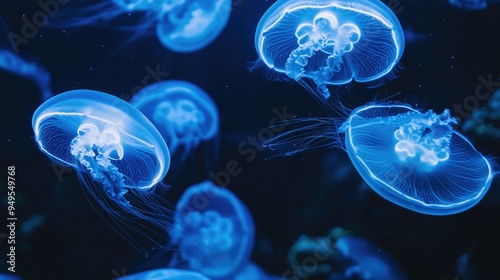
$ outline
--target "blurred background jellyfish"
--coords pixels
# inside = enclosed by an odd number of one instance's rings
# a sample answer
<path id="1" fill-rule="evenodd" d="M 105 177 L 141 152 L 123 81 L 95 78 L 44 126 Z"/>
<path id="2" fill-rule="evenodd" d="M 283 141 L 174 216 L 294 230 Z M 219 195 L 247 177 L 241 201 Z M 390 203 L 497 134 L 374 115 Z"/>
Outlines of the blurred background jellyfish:
<path id="1" fill-rule="evenodd" d="M 172 259 L 170 267 L 183 268 L 199 272 L 211 279 L 232 279 L 248 265 L 253 246 L 254 236 L 254 226 L 252 218 L 247 208 L 238 197 L 227 189 L 216 186 L 211 181 L 205 181 L 188 188 L 177 203 L 174 218 L 175 226 L 171 235 L 173 244 L 179 247 L 178 254 Z"/>
<path id="2" fill-rule="evenodd" d="M 209 95 L 203 90 L 190 82 L 178 80 L 170 80 L 151 85 L 142 89 L 134 95 L 130 102 L 133 105 L 143 113 L 157 128 L 165 140 L 169 149 L 171 155 L 172 169 L 170 173 L 177 173 L 180 166 L 180 162 L 185 162 L 188 155 L 194 156 L 197 149 L 201 143 L 205 144 L 202 150 L 209 154 L 202 159 L 198 160 L 195 163 L 199 166 L 202 161 L 206 161 L 207 169 L 211 169 L 216 160 L 218 149 L 219 115 L 217 107 Z"/>
<path id="3" fill-rule="evenodd" d="M 392 11 L 381 1 L 320 0 L 316 1 L 299 0 L 295 1 L 279 0 L 270 7 L 262 17 L 257 27 L 255 38 L 255 45 L 260 61 L 273 70 L 297 81 L 309 91 L 315 92 L 327 99 L 330 95 L 327 85 L 340 85 L 348 83 L 354 80 L 360 82 L 369 82 L 389 74 L 401 57 L 404 49 L 404 34 L 398 19 Z M 309 84 L 312 80 L 313 85 Z"/>
<path id="4" fill-rule="evenodd" d="M 331 280 L 355 279 L 370 280 L 380 279 L 389 280 L 402 280 L 407 279 L 402 270 L 392 257 L 374 244 L 367 240 L 362 238 L 351 236 L 345 236 L 336 240 L 336 249 L 346 258 L 352 261 L 352 265 L 348 266 L 344 272 L 342 277 L 331 276 Z"/>
<path id="5" fill-rule="evenodd" d="M 231 10 L 231 0 L 183 0 L 181 1 L 173 1 L 176 5 L 170 10 L 159 14 L 159 21 L 156 28 L 157 35 L 161 43 L 167 48 L 173 51 L 183 53 L 198 51 L 214 41 L 219 35 L 225 27 L 228 21 Z"/>
<path id="6" fill-rule="evenodd" d="M 465 211 L 479 202 L 490 188 L 494 173 L 492 166 L 488 159 L 478 152 L 467 138 L 452 128 L 456 121 L 446 108 L 439 116 L 431 110 L 422 113 L 404 104 L 393 103 L 383 105 L 369 104 L 357 108 L 351 112 L 347 120 L 339 118 L 308 118 L 296 121 L 301 127 L 286 132 L 266 142 L 265 146 L 275 149 L 289 149 L 283 154 L 290 155 L 313 148 L 339 147 L 346 150 L 353 164 L 364 180 L 373 190 L 386 199 L 398 205 L 416 212 L 433 215 L 447 215 Z"/>
<path id="7" fill-rule="evenodd" d="M 118 278 L 118 280 L 209 280 L 209 279 L 198 273 L 192 271 L 177 269 L 173 269 L 169 268 L 167 269 L 155 269 L 137 273 Z"/>
<path id="8" fill-rule="evenodd" d="M 167 173 L 170 161 L 167 145 L 157 130 L 142 113 L 126 102 L 114 96 L 101 92 L 89 90 L 73 90 L 56 95 L 39 106 L 33 115 L 32 126 L 40 150 L 56 163 L 76 170 L 85 193 L 96 210 L 104 210 L 108 216 L 102 216 L 139 251 L 143 247 L 131 236 L 132 232 L 138 233 L 157 244 L 164 244 L 170 222 L 172 209 L 166 201 L 154 193 L 155 187 Z"/>
<path id="9" fill-rule="evenodd" d="M 307 275 L 314 279 L 345 280 L 374 280 L 378 279 L 391 280 L 403 280 L 407 279 L 405 274 L 395 260 L 383 250 L 368 240 L 350 235 L 348 232 L 341 228 L 334 228 L 325 236 L 313 237 L 305 235 L 301 235 L 293 245 L 290 250 L 288 256 L 288 262 L 291 269 L 283 274 L 284 279 L 293 279 L 297 276 Z"/>
<path id="10" fill-rule="evenodd" d="M 449 0 L 449 3 L 453 6 L 457 7 L 458 8 L 470 10 L 481 10 L 486 9 L 488 4 L 486 0 Z"/>
<path id="11" fill-rule="evenodd" d="M 65 28 L 76 27 L 87 25 L 107 25 L 119 30 L 127 30 L 131 32 L 130 42 L 145 34 L 153 33 L 156 26 L 156 34 L 161 44 L 171 51 L 185 53 L 198 51 L 213 42 L 226 26 L 231 12 L 231 0 L 211 0 L 207 1 L 197 0 L 106 0 L 95 3 L 90 2 L 80 3 L 70 3 L 73 9 L 57 14 L 54 25 Z"/>
<path id="12" fill-rule="evenodd" d="M 489 141 L 498 141 L 500 138 L 500 89 L 496 89 L 498 90 L 494 91 L 486 106 L 481 107 L 474 110 L 467 119 L 463 122 L 462 129 L 465 132 L 474 134 L 476 137 L 489 139 Z M 462 116 L 467 116 L 467 113 L 462 111 L 461 109 L 460 113 L 466 113 Z"/>

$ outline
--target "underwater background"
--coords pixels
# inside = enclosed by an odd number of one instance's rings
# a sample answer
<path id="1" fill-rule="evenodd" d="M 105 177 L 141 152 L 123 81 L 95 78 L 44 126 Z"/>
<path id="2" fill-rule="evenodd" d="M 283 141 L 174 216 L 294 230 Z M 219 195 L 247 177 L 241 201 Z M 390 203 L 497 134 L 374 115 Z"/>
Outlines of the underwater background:
<path id="1" fill-rule="evenodd" d="M 160 72 L 157 81 L 178 79 L 194 83 L 209 94 L 219 110 L 219 135 L 215 146 L 203 146 L 187 160 L 164 196 L 174 206 L 187 187 L 205 180 L 217 181 L 217 174 L 226 171 L 228 162 L 237 163 L 241 170 L 236 176 L 228 176 L 225 185 L 247 206 L 255 224 L 255 239 L 251 260 L 269 274 L 286 279 L 330 279 L 327 272 L 313 271 L 296 275 L 288 259 L 292 246 L 303 234 L 313 239 L 325 237 L 335 228 L 346 234 L 362 238 L 374 244 L 391 256 L 408 279 L 499 279 L 500 247 L 498 223 L 500 212 L 500 194 L 498 179 L 494 179 L 489 191 L 477 205 L 461 213 L 445 216 L 434 216 L 413 212 L 394 204 L 375 193 L 363 181 L 344 150 L 337 148 L 307 151 L 290 157 L 276 156 L 274 151 L 262 147 L 262 141 L 247 146 L 256 156 L 241 152 L 238 145 L 260 137 L 263 128 L 267 128 L 278 112 L 300 117 L 332 117 L 309 92 L 295 82 L 270 79 L 266 71 L 252 71 L 251 67 L 258 58 L 254 41 L 257 24 L 264 13 L 275 2 L 260 0 L 234 0 L 227 26 L 214 41 L 202 49 L 189 53 L 172 52 L 164 47 L 151 29 L 121 28 L 129 20 L 138 21 L 134 15 L 118 17 L 112 24 L 91 24 L 73 28 L 63 27 L 65 18 L 99 2 L 71 0 L 35 32 L 35 36 L 13 49 L 7 34 L 23 34 L 24 17 L 31 19 L 41 9 L 37 1 L 5 0 L 0 5 L 1 27 L 0 47 L 39 67 L 32 75 L 2 66 L 0 72 L 2 91 L 2 168 L 16 166 L 16 274 L 7 271 L 8 228 L 0 226 L 1 272 L 25 279 L 112 279 L 150 269 L 166 267 L 176 249 L 158 248 L 151 250 L 147 259 L 116 233 L 92 207 L 83 191 L 76 172 L 53 164 L 38 148 L 31 125 L 31 119 L 36 108 L 49 96 L 75 89 L 91 89 L 108 93 L 128 101 L 150 71 Z M 345 108 L 353 109 L 369 102 L 401 101 L 421 110 L 431 109 L 439 113 L 448 108 L 459 121 L 455 128 L 468 137 L 478 151 L 493 158 L 500 157 L 500 122 L 498 114 L 500 67 L 500 3 L 490 3 L 486 8 L 478 10 L 455 6 L 444 0 L 428 1 L 381 1 L 391 4 L 405 32 L 405 49 L 392 77 L 374 85 L 351 82 L 332 93 L 340 95 Z M 485 86 L 490 94 L 483 100 L 474 99 L 475 89 L 486 80 L 498 81 Z M 7 212 L 7 181 L 3 179 L 1 192 L 2 224 Z M 210 165 L 200 161 L 207 149 L 216 149 L 208 154 L 215 155 Z M 457 104 L 471 109 L 462 114 L 455 110 Z M 485 121 L 494 129 L 485 133 L 481 126 Z M 482 109 L 482 119 L 472 113 Z M 47 72 L 51 79 L 42 78 Z M 463 129 L 468 120 L 469 128 Z"/>

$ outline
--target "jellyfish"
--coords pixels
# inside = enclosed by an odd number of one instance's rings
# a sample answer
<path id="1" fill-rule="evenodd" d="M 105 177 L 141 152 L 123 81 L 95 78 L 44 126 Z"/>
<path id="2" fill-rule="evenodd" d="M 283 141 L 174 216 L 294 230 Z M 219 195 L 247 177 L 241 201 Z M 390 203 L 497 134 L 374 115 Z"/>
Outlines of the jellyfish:
<path id="1" fill-rule="evenodd" d="M 186 156 L 202 142 L 216 141 L 219 129 L 217 107 L 209 95 L 199 87 L 187 81 L 175 80 L 170 80 L 151 85 L 142 89 L 134 95 L 130 102 L 134 106 L 142 112 L 157 128 L 165 140 L 173 158 L 180 154 L 181 160 L 185 160 Z M 213 147 L 209 150 L 212 152 L 217 149 Z"/>
<path id="2" fill-rule="evenodd" d="M 330 95 L 327 85 L 341 85 L 346 84 L 354 80 L 358 82 L 368 82 L 376 80 L 391 72 L 401 57 L 404 49 L 404 34 L 398 19 L 392 11 L 380 1 L 361 0 L 357 1 L 343 0 L 319 0 L 315 1 L 299 0 L 290 1 L 286 0 L 279 0 L 270 7 L 262 17 L 257 27 L 255 37 L 255 46 L 261 62 L 274 71 L 298 82 L 309 91 L 316 93 L 327 99 Z M 313 85 L 308 84 L 312 81 Z"/>
<path id="3" fill-rule="evenodd" d="M 467 133 L 471 133 L 480 138 L 488 138 L 493 141 L 500 139 L 500 89 L 497 89 L 492 95 L 488 102 L 485 106 L 475 109 L 468 117 L 463 123 L 462 130 Z M 462 110 L 458 110 L 462 116 L 466 117 L 467 115 Z"/>
<path id="4" fill-rule="evenodd" d="M 231 0 L 184 0 L 167 12 L 162 13 L 159 17 L 159 21 L 156 27 L 157 35 L 160 41 L 166 48 L 176 52 L 184 53 L 197 51 L 205 47 L 214 41 L 220 34 L 227 24 L 231 10 Z"/>
<path id="5" fill-rule="evenodd" d="M 254 232 L 254 226 L 252 218 L 247 208 L 237 196 L 225 188 L 216 186 L 211 181 L 204 181 L 188 188 L 177 203 L 174 218 L 175 225 L 174 230 L 171 234 L 173 244 L 179 246 L 179 253 L 173 260 L 170 266 L 183 268 L 196 271 L 211 279 L 233 279 L 249 262 L 249 257 L 253 248 Z"/>
<path id="6" fill-rule="evenodd" d="M 303 122 L 308 125 L 284 133 L 266 142 L 265 146 L 275 149 L 288 148 L 287 155 L 313 148 L 338 147 L 346 150 L 353 164 L 366 183 L 378 194 L 397 205 L 419 213 L 434 215 L 448 215 L 465 211 L 478 203 L 489 189 L 494 173 L 490 160 L 477 151 L 467 138 L 452 128 L 457 121 L 450 116 L 450 110 L 446 109 L 439 115 L 431 110 L 421 112 L 401 103 L 388 103 L 386 104 L 370 104 L 354 109 L 346 119 L 307 119 Z"/>
<path id="7" fill-rule="evenodd" d="M 73 4 L 73 10 L 60 13 L 55 20 L 56 24 L 50 25 L 66 28 L 78 27 L 90 25 L 103 26 L 109 26 L 119 30 L 131 31 L 128 42 L 138 39 L 138 37 L 155 32 L 160 43 L 166 48 L 175 52 L 185 53 L 198 51 L 213 42 L 227 25 L 231 10 L 231 0 L 210 0 L 206 1 L 200 0 L 106 0 L 95 4 L 84 3 L 84 4 L 77 3 Z"/>
<path id="8" fill-rule="evenodd" d="M 118 278 L 118 280 L 178 280 L 209 280 L 209 279 L 198 273 L 192 271 L 177 269 L 168 268 L 166 269 L 156 269 L 145 271 L 122 277 Z"/>
<path id="9" fill-rule="evenodd" d="M 40 150 L 56 163 L 75 170 L 89 200 L 97 211 L 103 210 L 106 215 L 101 215 L 126 239 L 137 249 L 146 254 L 148 253 L 133 237 L 133 232 L 141 234 L 158 246 L 165 244 L 168 228 L 171 224 L 172 209 L 166 200 L 155 193 L 155 189 L 160 188 L 162 178 L 166 175 L 170 162 L 169 151 L 165 142 L 156 128 L 140 111 L 126 102 L 112 95 L 97 91 L 82 89 L 65 92 L 54 96 L 38 107 L 33 116 L 32 125 L 36 141 Z"/>
<path id="10" fill-rule="evenodd" d="M 449 3 L 453 6 L 457 7 L 458 8 L 470 10 L 483 10 L 487 8 L 488 2 L 489 1 L 483 0 L 449 0 Z"/>
<path id="11" fill-rule="evenodd" d="M 351 236 L 347 230 L 340 228 L 334 228 L 325 236 L 313 236 L 301 235 L 291 248 L 288 255 L 288 261 L 291 268 L 282 275 L 282 279 L 294 279 L 298 276 L 307 275 L 317 279 L 342 280 L 356 279 L 363 280 L 373 280 L 377 279 L 392 280 L 403 280 L 407 278 L 399 266 L 390 255 L 369 241 L 358 237 Z"/>
<path id="12" fill-rule="evenodd" d="M 377 246 L 366 239 L 352 236 L 345 236 L 336 240 L 336 248 L 343 256 L 343 257 L 351 260 L 354 263 L 343 272 L 343 277 L 337 278 L 332 279 L 352 279 L 373 280 L 377 279 L 392 280 L 402 280 L 407 279 L 404 273 L 394 259 Z"/>

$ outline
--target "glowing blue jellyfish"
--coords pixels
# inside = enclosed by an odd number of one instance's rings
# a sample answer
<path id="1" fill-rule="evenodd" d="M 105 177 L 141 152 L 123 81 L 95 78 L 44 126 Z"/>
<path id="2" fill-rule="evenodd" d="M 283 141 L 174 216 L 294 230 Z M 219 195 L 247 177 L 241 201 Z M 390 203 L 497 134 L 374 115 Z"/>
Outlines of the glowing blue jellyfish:
<path id="1" fill-rule="evenodd" d="M 209 280 L 209 279 L 198 273 L 192 271 L 177 269 L 172 269 L 156 269 L 137 273 L 118 278 L 120 280 Z"/>
<path id="2" fill-rule="evenodd" d="M 270 7 L 262 17 L 258 25 L 255 36 L 255 46 L 260 59 L 267 67 L 285 75 L 299 82 L 310 91 L 314 91 L 307 83 L 310 79 L 316 85 L 318 93 L 328 98 L 330 94 L 326 85 L 340 85 L 348 83 L 354 79 L 359 82 L 369 82 L 388 74 L 398 62 L 403 52 L 404 46 L 404 34 L 400 24 L 394 13 L 382 1 L 360 0 L 356 1 L 348 0 L 317 0 L 313 1 L 303 0 L 279 0 Z"/>
<path id="3" fill-rule="evenodd" d="M 46 100 L 52 96 L 52 93 L 50 87 L 50 81 L 51 77 L 48 71 L 35 63 L 27 61 L 10 51 L 6 50 L 0 49 L 0 69 L 10 72 L 14 74 L 34 80 L 40 88 L 43 100 Z"/>
<path id="4" fill-rule="evenodd" d="M 417 212 L 434 215 L 444 215 L 462 212 L 478 203 L 488 190 L 493 177 L 492 168 L 487 159 L 477 151 L 465 137 L 451 128 L 456 122 L 447 109 L 439 115 L 430 110 L 423 113 L 404 105 L 368 105 L 354 110 L 339 130 L 345 133 L 345 147 L 354 165 L 367 184 L 380 195 L 398 205 Z"/>
<path id="5" fill-rule="evenodd" d="M 454 6 L 460 8 L 470 10 L 483 10 L 487 8 L 488 2 L 489 1 L 483 0 L 449 0 L 449 3 Z"/>
<path id="6" fill-rule="evenodd" d="M 161 43 L 167 48 L 176 52 L 193 52 L 201 49 L 205 47 L 216 39 L 225 27 L 228 21 L 231 10 L 231 0 L 186 0 L 182 1 L 172 1 L 179 3 L 167 12 L 162 13 L 159 17 L 159 22 L 156 28 L 157 35 Z"/>
<path id="7" fill-rule="evenodd" d="M 494 174 L 490 162 L 476 150 L 466 137 L 451 128 L 456 122 L 447 109 L 440 116 L 431 110 L 422 113 L 406 105 L 394 104 L 379 105 L 369 104 L 353 110 L 347 119 L 342 120 L 329 118 L 296 120 L 296 123 L 306 125 L 286 132 L 268 141 L 264 145 L 273 149 L 289 149 L 285 154 L 290 155 L 312 148 L 340 147 L 346 150 L 355 167 L 367 184 L 381 196 L 398 205 L 416 212 L 433 215 L 447 215 L 465 211 L 479 202 L 489 189 Z"/>
<path id="8" fill-rule="evenodd" d="M 403 280 L 407 278 L 399 266 L 391 256 L 386 253 L 381 249 L 367 240 L 357 237 L 347 236 L 339 238 L 336 242 L 336 249 L 341 252 L 344 257 L 353 261 L 354 263 L 345 270 L 342 277 L 332 278 L 335 279 L 351 279 L 374 280 L 378 279 L 391 280 Z"/>
<path id="9" fill-rule="evenodd" d="M 86 25 L 108 25 L 113 26 L 120 30 L 126 30 L 131 31 L 132 39 L 150 33 L 156 28 L 156 34 L 161 44 L 170 50 L 183 53 L 198 51 L 213 42 L 226 26 L 231 12 L 231 0 L 106 0 L 94 5 L 75 3 L 74 9 L 70 12 L 57 13 L 56 24 L 65 28 L 72 27 L 78 27 Z"/>
<path id="10" fill-rule="evenodd" d="M 483 138 L 489 138 L 490 141 L 498 141 L 500 138 L 500 89 L 497 89 L 493 94 L 488 100 L 488 102 L 485 106 L 475 109 L 469 117 L 467 113 L 460 107 L 455 108 L 462 117 L 467 117 L 463 124 L 462 129 L 464 132 L 471 133 L 478 137 Z"/>
<path id="11" fill-rule="evenodd" d="M 91 202 L 109 214 L 110 221 L 117 231 L 123 235 L 132 245 L 141 250 L 142 246 L 132 238 L 131 232 L 134 231 L 143 235 L 158 245 L 164 244 L 166 240 L 162 240 L 167 234 L 167 229 L 171 224 L 169 215 L 172 211 L 167 202 L 154 193 L 154 188 L 166 174 L 170 163 L 169 151 L 164 140 L 156 129 L 142 113 L 126 102 L 114 96 L 91 90 L 74 90 L 56 95 L 42 104 L 33 114 L 32 125 L 40 150 L 56 163 L 75 169 Z M 157 231 L 149 229 L 151 225 L 157 227 Z"/>
<path id="12" fill-rule="evenodd" d="M 232 279 L 248 264 L 250 254 L 253 248 L 254 228 L 252 217 L 243 203 L 231 192 L 227 188 L 218 187 L 209 181 L 205 181 L 188 188 L 177 203 L 174 219 L 175 225 L 171 234 L 172 242 L 179 246 L 179 254 L 171 266 L 177 267 L 184 262 L 187 269 L 199 272 L 211 279 Z"/>
<path id="13" fill-rule="evenodd" d="M 209 141 L 217 136 L 219 128 L 217 107 L 208 94 L 197 86 L 187 81 L 173 80 L 151 85 L 137 92 L 129 102 L 142 112 L 156 127 L 160 132 L 167 144 L 172 155 L 176 155 L 181 148 L 183 158 L 194 148 L 195 148 L 203 141 Z"/>

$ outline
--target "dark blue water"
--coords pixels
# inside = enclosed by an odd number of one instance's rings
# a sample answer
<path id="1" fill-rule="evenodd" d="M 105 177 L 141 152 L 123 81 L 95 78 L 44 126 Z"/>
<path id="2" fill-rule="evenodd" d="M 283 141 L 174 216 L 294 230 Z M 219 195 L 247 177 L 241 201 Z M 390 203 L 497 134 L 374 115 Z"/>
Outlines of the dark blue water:
<path id="1" fill-rule="evenodd" d="M 50 89 L 55 94 L 74 89 L 85 88 L 102 91 L 127 99 L 148 73 L 148 68 L 170 73 L 164 78 L 187 80 L 199 86 L 212 96 L 220 111 L 220 148 L 216 165 L 192 172 L 183 171 L 167 195 L 173 205 L 187 185 L 209 178 L 207 171 L 224 172 L 229 161 L 236 160 L 242 171 L 238 175 L 229 177 L 228 186 L 248 207 L 255 221 L 256 237 L 252 260 L 268 272 L 280 276 L 288 270 L 287 253 L 300 235 L 325 236 L 333 227 L 340 227 L 381 247 L 396 260 L 409 279 L 496 279 L 500 248 L 499 231 L 496 226 L 500 212 L 500 194 L 496 178 L 490 190 L 478 205 L 460 214 L 439 217 L 415 213 L 397 206 L 379 196 L 365 185 L 342 149 L 332 149 L 308 152 L 292 157 L 277 157 L 265 160 L 274 153 L 255 145 L 255 159 L 238 151 L 239 144 L 259 135 L 275 115 L 276 110 L 303 117 L 329 116 L 307 91 L 295 82 L 271 81 L 262 71 L 250 72 L 249 65 L 258 58 L 254 45 L 254 34 L 259 18 L 274 1 L 244 0 L 234 6 L 227 27 L 212 44 L 195 53 L 180 54 L 168 51 L 159 43 L 154 32 L 136 33 L 110 26 L 88 26 L 64 29 L 58 28 L 58 14 L 25 43 L 20 44 L 18 55 L 45 68 L 51 75 Z M 25 279 L 107 279 L 165 265 L 172 250 L 152 250 L 148 259 L 135 250 L 102 220 L 86 199 L 75 172 L 57 167 L 39 150 L 33 138 L 31 119 L 33 112 L 43 101 L 43 93 L 35 80 L 3 69 L 0 73 L 2 124 L 2 168 L 16 166 L 16 214 L 18 218 L 16 240 L 16 275 Z M 494 4 L 481 11 L 460 10 L 443 1 L 417 1 L 401 0 L 398 18 L 406 33 L 406 48 L 393 78 L 374 88 L 354 83 L 339 90 L 346 107 L 351 109 L 372 101 L 385 99 L 406 102 L 419 108 L 441 111 L 447 107 L 459 118 L 461 113 L 452 109 L 473 95 L 482 78 L 500 78 L 500 31 L 498 24 L 500 5 Z M 22 34 L 23 17 L 32 18 L 40 9 L 36 1 L 7 0 L 0 3 L 0 15 L 5 23 L 0 40 L 2 48 L 12 50 L 7 33 Z M 472 132 L 465 133 L 483 155 L 500 156 L 497 139 Z M 2 273 L 6 270 L 7 240 L 0 235 Z M 2 189 L 2 224 L 7 211 L 6 191 Z M 61 7 L 69 13 L 79 11 L 71 8 L 83 4 L 75 1 Z M 469 105 L 474 108 L 487 105 L 488 99 Z M 6 179 L 2 179 L 2 188 L 6 189 Z M 326 279 L 323 275 L 310 279 Z M 0 234 L 8 231 L 3 225 Z M 194 158 L 189 164 L 197 164 Z"/>

